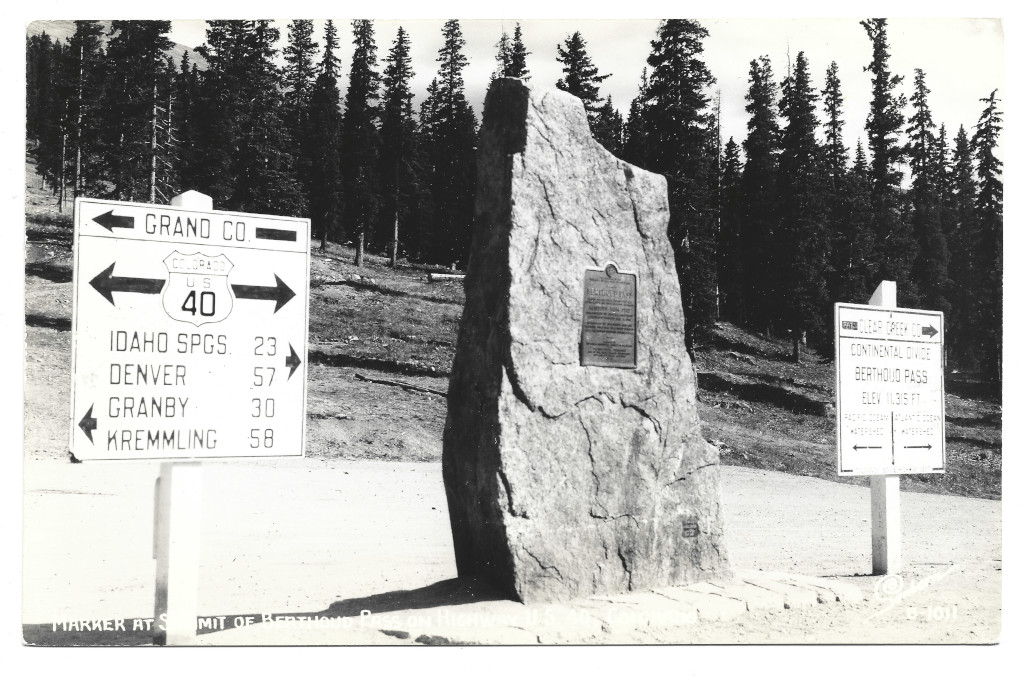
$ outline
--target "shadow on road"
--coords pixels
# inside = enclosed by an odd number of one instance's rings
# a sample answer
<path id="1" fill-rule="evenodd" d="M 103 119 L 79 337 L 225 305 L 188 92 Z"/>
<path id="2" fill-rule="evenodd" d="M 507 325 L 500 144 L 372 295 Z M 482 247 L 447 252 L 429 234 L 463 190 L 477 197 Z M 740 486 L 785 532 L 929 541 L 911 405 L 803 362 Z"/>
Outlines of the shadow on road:
<path id="1" fill-rule="evenodd" d="M 340 280 L 336 281 L 325 281 L 311 282 L 311 287 L 315 288 L 323 286 L 347 286 L 359 290 L 373 292 L 388 296 L 410 298 L 438 304 L 459 305 L 463 304 L 461 300 L 457 299 L 438 297 L 393 289 L 374 284 L 349 280 Z"/>
<path id="2" fill-rule="evenodd" d="M 380 372 L 413 376 L 422 376 L 438 378 L 451 376 L 448 370 L 436 370 L 411 364 L 401 363 L 370 357 L 362 357 L 338 353 L 328 353 L 318 350 L 311 350 L 308 355 L 309 362 L 315 364 L 322 364 L 329 367 L 351 367 L 372 369 Z"/>
<path id="3" fill-rule="evenodd" d="M 27 326 L 53 329 L 59 331 L 70 331 L 72 327 L 70 318 L 63 318 L 32 314 L 25 315 L 25 323 Z"/>
<path id="4" fill-rule="evenodd" d="M 25 276 L 33 276 L 57 283 L 70 283 L 73 279 L 73 271 L 72 267 L 39 262 L 25 264 Z"/>
<path id="5" fill-rule="evenodd" d="M 508 599 L 485 582 L 469 578 L 453 578 L 412 590 L 402 590 L 343 600 L 334 603 L 324 610 L 315 612 L 271 613 L 275 621 L 310 621 L 360 617 L 367 610 L 371 615 L 404 610 L 417 610 Z M 60 624 L 23 624 L 24 641 L 29 645 L 48 646 L 110 646 L 153 645 L 153 639 L 150 618 L 132 618 L 123 620 L 124 629 L 116 631 L 76 627 Z M 267 609 L 257 613 L 213 616 L 199 618 L 197 635 L 203 635 L 243 626 L 262 623 Z"/>

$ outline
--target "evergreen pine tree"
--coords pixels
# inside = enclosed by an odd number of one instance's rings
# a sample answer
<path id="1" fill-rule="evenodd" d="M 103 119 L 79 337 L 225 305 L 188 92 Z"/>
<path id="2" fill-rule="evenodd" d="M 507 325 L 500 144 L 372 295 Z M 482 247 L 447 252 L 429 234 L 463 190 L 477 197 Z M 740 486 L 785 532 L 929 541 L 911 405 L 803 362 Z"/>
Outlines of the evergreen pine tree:
<path id="1" fill-rule="evenodd" d="M 942 215 L 939 174 L 941 166 L 937 153 L 937 140 L 932 131 L 935 127 L 928 102 L 929 91 L 922 69 L 915 69 L 914 94 L 910 100 L 914 112 L 910 119 L 907 131 L 909 142 L 906 149 L 912 176 L 912 183 L 909 197 L 910 217 L 918 252 L 912 270 L 913 277 L 919 288 L 921 306 L 927 309 L 948 312 L 950 308 L 947 298 L 949 253 L 941 219 Z"/>
<path id="2" fill-rule="evenodd" d="M 592 128 L 592 133 L 595 139 L 605 148 L 617 156 L 621 156 L 623 147 L 623 135 L 624 121 L 622 116 L 614 106 L 610 94 L 605 100 L 604 105 L 598 109 Z"/>
<path id="3" fill-rule="evenodd" d="M 511 48 L 511 40 L 506 32 L 503 31 L 497 45 L 498 50 L 495 59 L 497 63 L 495 68 L 490 77 L 490 83 L 496 79 L 506 77 L 512 66 L 511 61 L 512 57 Z"/>
<path id="4" fill-rule="evenodd" d="M 945 124 L 939 126 L 939 133 L 936 138 L 934 151 L 935 179 L 941 213 L 940 221 L 948 246 L 951 220 L 950 207 L 950 199 L 952 192 L 952 173 L 950 165 L 950 144 Z"/>
<path id="5" fill-rule="evenodd" d="M 438 78 L 434 77 L 426 88 L 426 97 L 420 105 L 419 116 L 418 145 L 428 159 L 428 173 L 433 174 L 433 159 L 436 152 L 436 126 L 440 111 L 439 88 Z"/>
<path id="6" fill-rule="evenodd" d="M 821 92 L 825 111 L 823 159 L 826 183 L 826 205 L 829 228 L 830 253 L 828 291 L 832 302 L 866 302 L 869 280 L 874 279 L 875 260 L 872 234 L 868 226 L 867 160 L 862 146 L 858 141 L 856 169 L 848 169 L 848 152 L 843 140 L 842 95 L 837 65 L 833 60 L 826 73 L 825 87 Z M 828 345 L 832 344 L 834 327 L 833 322 L 827 321 Z M 832 353 L 831 347 L 823 352 Z"/>
<path id="7" fill-rule="evenodd" d="M 233 156 L 242 121 L 242 101 L 247 85 L 243 58 L 245 35 L 252 23 L 238 20 L 212 20 L 207 22 L 206 41 L 196 49 L 207 62 L 207 67 L 202 76 L 196 98 L 193 129 L 195 156 L 184 168 L 184 183 L 212 197 L 214 204 L 223 209 L 228 207 L 235 188 L 234 161 Z"/>
<path id="8" fill-rule="evenodd" d="M 522 38 L 522 32 L 521 25 L 517 22 L 515 26 L 512 40 L 509 66 L 505 72 L 505 76 L 519 78 L 528 81 L 531 76 L 526 63 L 526 58 L 531 52 L 526 51 Z"/>
<path id="9" fill-rule="evenodd" d="M 825 122 L 824 166 L 833 192 L 837 192 L 847 171 L 848 155 L 843 139 L 843 130 L 842 109 L 844 100 L 841 89 L 837 63 L 833 61 L 829 66 L 826 75 L 825 87 L 821 92 L 826 117 Z"/>
<path id="10" fill-rule="evenodd" d="M 310 126 L 309 121 L 311 101 L 317 75 L 316 60 L 318 45 L 313 39 L 313 21 L 306 19 L 296 19 L 287 26 L 287 44 L 283 50 L 285 64 L 282 75 L 284 90 L 284 115 L 290 134 L 296 143 L 295 153 L 295 171 L 302 188 L 307 206 L 311 202 L 314 178 L 312 174 L 313 156 L 319 151 L 320 131 Z"/>
<path id="11" fill-rule="evenodd" d="M 102 46 L 103 27 L 99 21 L 75 21 L 76 29 L 69 42 L 70 70 L 74 80 L 69 109 L 71 128 L 71 150 L 74 158 L 71 179 L 74 196 L 96 192 L 101 175 L 99 165 L 91 161 L 98 151 L 100 129 L 102 125 L 100 110 L 102 98 L 104 77 L 104 57 Z"/>
<path id="12" fill-rule="evenodd" d="M 306 212 L 305 198 L 296 172 L 295 143 L 285 124 L 285 108 L 281 85 L 281 70 L 276 64 L 277 48 L 280 32 L 267 20 L 254 21 L 248 36 L 249 73 L 252 98 L 247 108 L 243 100 L 242 132 L 235 173 L 241 177 L 233 198 L 239 210 L 286 215 L 298 215 Z"/>
<path id="13" fill-rule="evenodd" d="M 283 85 L 285 89 L 285 101 L 293 115 L 301 115 L 308 106 L 316 76 L 315 59 L 319 45 L 313 40 L 313 21 L 306 19 L 297 19 L 287 25 L 287 44 L 283 50 L 285 65 L 283 69 Z"/>
<path id="14" fill-rule="evenodd" d="M 352 22 L 355 49 L 353 54 L 342 129 L 342 183 L 345 196 L 344 215 L 345 224 L 356 236 L 355 266 L 362 266 L 366 241 L 371 238 L 378 218 L 380 193 L 378 170 L 380 151 L 380 136 L 377 126 L 379 118 L 378 108 L 380 77 L 378 73 L 373 24 L 371 20 L 356 20 Z"/>
<path id="15" fill-rule="evenodd" d="M 718 252 L 718 263 L 717 272 L 719 283 L 720 305 L 720 313 L 723 318 L 740 324 L 743 319 L 743 301 L 745 273 L 742 254 L 743 218 L 742 202 L 743 198 L 741 181 L 743 169 L 739 146 L 731 136 L 724 147 L 720 185 L 720 194 Z"/>
<path id="16" fill-rule="evenodd" d="M 44 112 L 51 80 L 53 43 L 49 35 L 45 31 L 40 34 L 29 36 L 26 42 L 26 136 L 28 141 L 38 141 L 42 136 L 42 128 L 45 116 Z"/>
<path id="17" fill-rule="evenodd" d="M 977 220 L 976 288 L 975 299 L 979 313 L 977 328 L 979 336 L 979 355 L 983 371 L 993 380 L 1000 382 L 1002 378 L 1003 258 L 1002 236 L 1003 232 L 1003 203 L 1002 162 L 995 153 L 1002 127 L 1002 113 L 998 108 L 999 100 L 994 90 L 988 97 L 980 99 L 986 105 L 976 125 L 972 141 L 977 167 L 977 194 L 975 215 Z"/>
<path id="18" fill-rule="evenodd" d="M 116 21 L 112 21 L 106 57 L 109 71 L 104 101 L 104 119 L 103 160 L 106 167 L 106 177 L 113 184 L 111 195 L 118 200 L 157 202 L 158 196 L 158 165 L 167 159 L 159 141 L 159 126 L 162 113 L 163 92 L 167 86 L 168 77 L 164 52 L 172 45 L 166 34 L 170 31 L 170 21 Z"/>
<path id="19" fill-rule="evenodd" d="M 414 76 L 410 52 L 411 48 L 409 36 L 401 26 L 387 57 L 383 77 L 382 116 L 381 130 L 382 144 L 380 178 L 382 204 L 378 244 L 391 249 L 392 263 L 396 267 L 400 248 L 399 243 L 403 242 L 407 253 L 418 253 L 419 234 L 427 224 L 423 219 L 423 179 L 417 142 L 416 124 L 413 112 L 411 83 Z"/>
<path id="20" fill-rule="evenodd" d="M 648 155 L 647 144 L 648 135 L 646 122 L 649 94 L 649 86 L 646 66 L 642 72 L 637 96 L 631 101 L 630 108 L 623 129 L 623 145 L 622 158 L 635 165 L 645 167 Z"/>
<path id="21" fill-rule="evenodd" d="M 267 21 L 218 20 L 208 22 L 207 42 L 198 49 L 209 64 L 202 81 L 200 104 L 196 117 L 197 146 L 203 149 L 202 162 L 196 165 L 189 182 L 200 186 L 223 209 L 285 215 L 302 214 L 307 206 L 295 171 L 294 142 L 286 125 L 280 68 L 275 63 L 280 32 Z"/>
<path id="22" fill-rule="evenodd" d="M 190 182 L 194 174 L 192 167 L 199 161 L 200 151 L 196 146 L 195 129 L 196 102 L 199 96 L 199 75 L 197 66 L 192 62 L 187 50 L 183 55 L 179 69 L 175 77 L 175 99 L 176 103 L 174 115 L 176 126 L 177 149 L 175 159 L 180 191 L 199 188 Z"/>
<path id="23" fill-rule="evenodd" d="M 899 142 L 899 135 L 904 123 L 903 110 L 906 104 L 905 96 L 894 94 L 903 77 L 890 74 L 889 65 L 889 50 L 886 19 L 871 19 L 860 22 L 872 43 L 872 60 L 865 70 L 872 74 L 872 96 L 866 127 L 871 155 L 871 225 L 878 248 L 880 280 L 892 280 L 896 282 L 901 305 L 913 307 L 918 303 L 917 287 L 910 274 L 917 254 L 915 238 L 901 211 L 900 194 L 901 174 L 897 166 L 904 156 L 903 149 Z"/>
<path id="24" fill-rule="evenodd" d="M 181 152 L 179 135 L 177 75 L 178 69 L 172 56 L 166 55 L 164 61 L 164 66 L 157 93 L 159 100 L 154 112 L 154 134 L 153 141 L 154 157 L 152 181 L 153 197 L 165 202 L 181 192 L 180 157 Z"/>
<path id="25" fill-rule="evenodd" d="M 949 267 L 951 311 L 947 318 L 947 330 L 951 353 L 956 363 L 965 370 L 975 370 L 980 363 L 978 322 L 980 321 L 978 291 L 979 268 L 976 261 L 978 252 L 979 234 L 976 210 L 977 187 L 974 172 L 974 155 L 967 132 L 961 124 L 954 142 L 950 188 L 948 197 L 950 220 L 947 226 L 947 234 L 950 250 L 956 253 L 951 258 Z"/>
<path id="26" fill-rule="evenodd" d="M 643 116 L 646 132 L 646 157 L 641 166 L 666 176 L 668 184 L 670 214 L 668 237 L 675 251 L 686 320 L 686 345 L 691 352 L 695 338 L 710 329 L 717 317 L 717 260 L 715 236 L 716 216 L 710 187 L 718 180 L 715 171 L 717 157 L 714 121 L 708 109 L 710 86 L 716 81 L 702 60 L 703 42 L 708 32 L 699 22 L 683 19 L 671 19 L 660 23 L 647 63 L 651 67 Z"/>
<path id="27" fill-rule="evenodd" d="M 860 303 L 867 303 L 877 284 L 878 257 L 875 234 L 872 228 L 871 201 L 872 197 L 870 167 L 863 145 L 858 138 L 853 167 L 849 175 L 847 195 L 848 215 L 846 235 L 842 240 L 848 252 L 843 259 L 846 281 L 845 294 L 838 297 L 841 301 Z"/>
<path id="28" fill-rule="evenodd" d="M 58 209 L 63 210 L 68 134 L 68 81 L 69 73 L 66 50 L 60 41 L 53 42 L 44 32 L 36 41 L 30 41 L 30 68 L 33 90 L 29 96 L 28 125 L 27 130 L 30 138 L 37 143 L 31 152 L 37 164 L 37 171 L 50 186 L 52 192 L 58 199 Z"/>
<path id="29" fill-rule="evenodd" d="M 774 263 L 779 266 L 781 310 L 780 324 L 791 334 L 793 361 L 800 362 L 800 342 L 807 332 L 820 341 L 826 333 L 827 313 L 826 273 L 829 258 L 826 222 L 825 187 L 822 156 L 815 137 L 818 122 L 815 111 L 817 94 L 811 85 L 808 62 L 803 51 L 797 54 L 795 67 L 784 83 L 780 111 L 787 124 L 781 135 L 781 151 L 779 159 L 779 219 L 776 237 Z"/>
<path id="30" fill-rule="evenodd" d="M 744 201 L 744 229 L 741 254 L 746 272 L 744 298 L 746 305 L 743 313 L 746 325 L 770 333 L 774 316 L 775 299 L 778 295 L 778 263 L 774 259 L 776 242 L 778 160 L 780 137 L 777 109 L 777 89 L 769 57 L 764 56 L 750 62 L 746 110 L 750 117 L 747 123 L 748 134 L 743 143 L 746 158 L 742 179 Z"/>
<path id="31" fill-rule="evenodd" d="M 320 239 L 320 251 L 326 251 L 328 238 L 332 237 L 336 241 L 343 241 L 344 233 L 341 227 L 342 202 L 341 155 L 342 114 L 340 107 L 341 96 L 338 84 L 341 63 L 335 53 L 339 46 L 336 27 L 329 19 L 325 26 L 325 45 L 316 80 L 311 93 L 306 140 L 306 148 L 309 165 L 309 212 L 311 221 L 312 237 Z"/>
<path id="32" fill-rule="evenodd" d="M 557 52 L 556 61 L 562 64 L 563 77 L 556 82 L 556 87 L 583 100 L 592 131 L 597 125 L 600 113 L 599 85 L 612 74 L 599 74 L 597 67 L 592 63 L 586 49 L 586 42 L 578 31 L 566 38 L 564 43 L 556 46 Z"/>
<path id="33" fill-rule="evenodd" d="M 439 71 L 428 89 L 428 95 L 421 108 L 421 121 L 425 146 L 426 170 L 431 176 L 430 192 L 433 209 L 433 222 L 427 236 L 429 247 L 425 253 L 430 261 L 450 265 L 464 266 L 468 259 L 474 204 L 476 170 L 475 155 L 476 133 L 476 118 L 465 97 L 465 86 L 462 73 L 468 62 L 463 50 L 465 43 L 458 19 L 447 20 L 443 28 L 444 43 L 438 53 Z"/>

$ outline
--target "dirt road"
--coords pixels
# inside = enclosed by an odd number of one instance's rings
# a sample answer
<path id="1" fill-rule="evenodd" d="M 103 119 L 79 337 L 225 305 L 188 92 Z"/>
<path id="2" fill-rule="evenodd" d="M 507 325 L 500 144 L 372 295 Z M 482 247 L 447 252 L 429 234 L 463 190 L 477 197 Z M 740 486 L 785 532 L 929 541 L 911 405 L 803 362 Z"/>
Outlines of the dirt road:
<path id="1" fill-rule="evenodd" d="M 922 643 L 991 642 L 999 637 L 1001 600 L 1001 502 L 913 493 L 903 493 L 905 573 L 899 578 L 871 577 L 868 489 L 779 473 L 728 467 L 723 469 L 723 500 L 730 553 L 735 567 L 840 577 L 860 585 L 870 600 L 857 606 L 827 606 L 769 614 L 749 613 L 736 622 L 701 622 L 680 633 L 608 636 L 608 642 L 650 641 L 735 643 L 754 642 Z M 200 614 L 212 616 L 320 612 L 336 603 L 399 590 L 415 590 L 456 576 L 440 464 L 307 459 L 229 463 L 205 462 L 200 601 Z M 67 620 L 152 617 L 154 566 L 151 556 L 153 483 L 159 469 L 158 463 L 76 464 L 36 459 L 26 462 L 24 516 L 24 620 L 28 640 L 48 643 L 58 637 L 52 623 Z M 111 643 L 114 636 L 97 633 L 82 640 Z M 129 633 L 118 640 L 144 643 L 144 635 Z"/>

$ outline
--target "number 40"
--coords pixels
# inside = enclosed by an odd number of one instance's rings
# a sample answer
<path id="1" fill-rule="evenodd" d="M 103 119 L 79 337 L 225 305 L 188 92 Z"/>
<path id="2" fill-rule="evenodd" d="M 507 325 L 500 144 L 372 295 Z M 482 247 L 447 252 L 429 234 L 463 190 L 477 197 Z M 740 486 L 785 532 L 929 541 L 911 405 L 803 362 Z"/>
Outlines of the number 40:
<path id="1" fill-rule="evenodd" d="M 216 297 L 214 292 L 210 291 L 204 291 L 199 294 L 199 305 L 198 310 L 201 316 L 213 316 L 215 312 Z M 181 308 L 183 311 L 191 313 L 194 316 L 197 310 L 196 299 L 196 290 L 191 290 L 188 294 Z"/>

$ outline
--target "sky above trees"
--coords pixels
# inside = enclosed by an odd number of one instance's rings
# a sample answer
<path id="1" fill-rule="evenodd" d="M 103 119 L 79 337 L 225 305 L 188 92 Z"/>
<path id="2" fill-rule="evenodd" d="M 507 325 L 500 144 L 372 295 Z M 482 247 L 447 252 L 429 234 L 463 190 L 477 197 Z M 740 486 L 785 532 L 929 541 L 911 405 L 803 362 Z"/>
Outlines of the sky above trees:
<path id="1" fill-rule="evenodd" d="M 823 89 L 826 68 L 835 59 L 845 99 L 846 139 L 851 147 L 866 137 L 863 131 L 870 97 L 870 74 L 863 71 L 871 59 L 871 43 L 856 19 L 730 19 L 698 19 L 708 30 L 704 57 L 722 92 L 723 140 L 733 137 L 739 142 L 746 136 L 747 115 L 744 110 L 750 61 L 763 55 L 770 57 L 776 77 L 780 80 L 800 50 L 807 54 L 813 87 Z M 961 123 L 969 128 L 976 123 L 982 106 L 978 101 L 995 89 L 1003 90 L 1003 25 L 996 19 L 890 19 L 889 26 L 892 72 L 904 76 L 904 92 L 911 93 L 915 67 L 924 70 L 932 91 L 930 100 L 935 122 L 955 130 Z M 658 24 L 656 19 L 520 19 L 533 85 L 552 88 L 562 73 L 556 58 L 556 45 L 578 30 L 587 42 L 588 54 L 601 73 L 612 73 L 601 85 L 600 96 L 612 95 L 616 107 L 625 115 L 636 92 Z M 511 35 L 517 19 L 477 19 L 461 21 L 469 64 L 465 72 L 468 100 L 479 116 L 502 30 Z M 387 50 L 400 24 L 410 34 L 415 77 L 413 85 L 417 106 L 436 71 L 437 50 L 441 47 L 443 19 L 378 19 L 374 21 L 379 53 Z M 194 47 L 204 41 L 205 21 L 173 21 L 171 39 Z M 340 34 L 343 80 L 348 76 L 351 36 L 349 20 L 335 19 Z M 318 41 L 322 42 L 322 21 L 316 21 Z M 278 22 L 283 34 L 287 20 Z"/>

